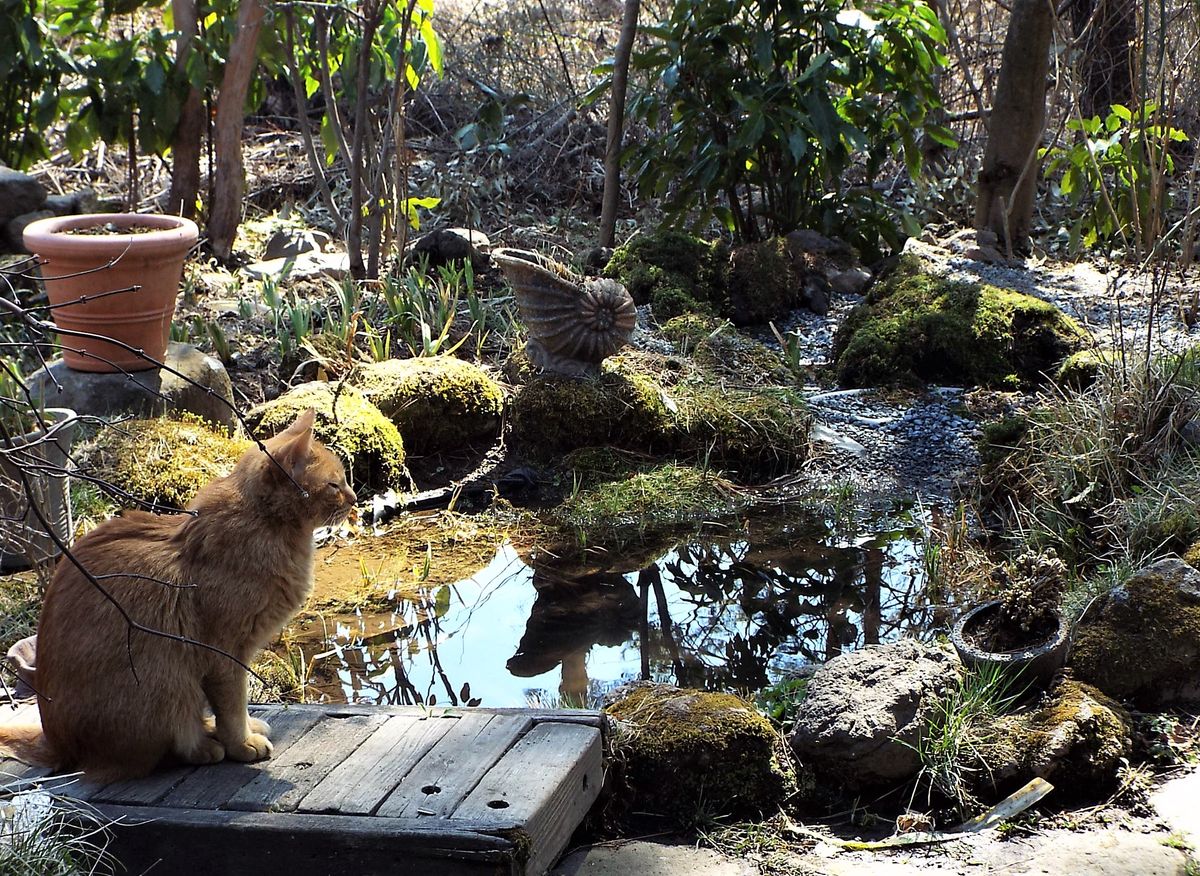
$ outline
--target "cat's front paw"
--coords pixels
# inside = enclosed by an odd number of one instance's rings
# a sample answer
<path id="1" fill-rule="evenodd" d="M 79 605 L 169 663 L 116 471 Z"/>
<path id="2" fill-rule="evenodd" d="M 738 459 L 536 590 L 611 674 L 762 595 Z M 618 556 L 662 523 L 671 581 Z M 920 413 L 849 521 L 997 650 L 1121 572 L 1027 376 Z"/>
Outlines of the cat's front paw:
<path id="1" fill-rule="evenodd" d="M 272 744 L 267 737 L 251 731 L 241 743 L 226 746 L 226 756 L 232 759 L 243 762 L 251 762 L 269 758 L 273 750 Z"/>
<path id="2" fill-rule="evenodd" d="M 264 736 L 269 737 L 271 733 L 270 725 L 264 721 L 255 717 L 249 716 L 247 721 L 249 730 L 252 733 Z"/>

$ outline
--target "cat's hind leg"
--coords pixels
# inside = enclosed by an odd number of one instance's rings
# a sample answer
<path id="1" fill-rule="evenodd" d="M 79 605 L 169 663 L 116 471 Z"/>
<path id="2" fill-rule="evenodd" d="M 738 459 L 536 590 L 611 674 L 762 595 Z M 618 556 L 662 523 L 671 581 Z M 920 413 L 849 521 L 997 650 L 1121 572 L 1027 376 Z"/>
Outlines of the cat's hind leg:
<path id="1" fill-rule="evenodd" d="M 185 763 L 199 765 L 216 763 L 224 759 L 226 754 L 225 747 L 212 735 L 210 722 L 207 718 L 199 723 L 178 728 L 172 746 L 174 753 Z"/>

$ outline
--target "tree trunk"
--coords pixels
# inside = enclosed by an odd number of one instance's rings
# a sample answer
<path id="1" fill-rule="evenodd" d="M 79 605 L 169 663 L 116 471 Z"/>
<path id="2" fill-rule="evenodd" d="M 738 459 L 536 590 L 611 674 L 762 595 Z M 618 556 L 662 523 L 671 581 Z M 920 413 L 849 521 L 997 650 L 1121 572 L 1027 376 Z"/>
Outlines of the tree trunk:
<path id="1" fill-rule="evenodd" d="M 1132 54 L 1136 43 L 1137 9 L 1133 0 L 1071 0 L 1068 9 L 1080 53 L 1079 73 L 1082 86 L 1080 112 L 1086 118 L 1097 114 L 1104 118 L 1113 104 L 1130 105 L 1134 94 L 1133 71 L 1134 67 Z"/>
<path id="2" fill-rule="evenodd" d="M 364 163 L 364 151 L 367 139 L 367 115 L 370 51 L 376 29 L 381 20 L 381 15 L 371 3 L 363 11 L 363 32 L 361 42 L 362 49 L 357 54 L 356 93 L 353 140 L 351 150 L 351 201 L 347 239 L 350 270 L 353 278 L 357 280 L 367 279 L 367 267 L 363 261 L 362 233 L 364 218 L 364 177 L 368 171 Z M 401 69 L 396 75 L 406 75 Z"/>
<path id="3" fill-rule="evenodd" d="M 172 143 L 172 176 L 165 212 L 194 219 L 200 180 L 200 158 L 206 119 L 202 93 L 193 86 L 189 86 Z M 176 69 L 183 72 L 192 50 L 192 42 L 198 34 L 198 14 L 195 0 L 172 0 L 172 10 L 176 29 L 179 35 L 176 44 Z"/>
<path id="4" fill-rule="evenodd" d="M 1050 0 L 1014 0 L 991 115 L 988 140 L 978 182 L 976 228 L 994 231 L 1011 249 L 1023 249 L 1027 244 L 1032 219 L 1034 198 L 1039 172 L 1037 152 L 1044 132 L 1049 52 L 1054 20 Z"/>
<path id="5" fill-rule="evenodd" d="M 244 182 L 244 171 L 241 149 L 241 136 L 244 123 L 244 107 L 251 78 L 256 68 L 256 47 L 266 9 L 263 0 L 240 0 L 238 8 L 237 29 L 232 41 L 217 101 L 214 126 L 214 142 L 216 162 L 212 202 L 210 206 L 208 232 L 213 253 L 219 260 L 228 260 L 232 253 L 232 246 L 241 217 Z"/>
<path id="6" fill-rule="evenodd" d="M 628 70 L 638 19 L 640 0 L 625 0 L 621 31 L 615 53 L 605 160 L 605 173 L 599 246 L 612 247 L 615 241 L 615 221 L 620 192 L 620 157 L 627 88 Z"/>

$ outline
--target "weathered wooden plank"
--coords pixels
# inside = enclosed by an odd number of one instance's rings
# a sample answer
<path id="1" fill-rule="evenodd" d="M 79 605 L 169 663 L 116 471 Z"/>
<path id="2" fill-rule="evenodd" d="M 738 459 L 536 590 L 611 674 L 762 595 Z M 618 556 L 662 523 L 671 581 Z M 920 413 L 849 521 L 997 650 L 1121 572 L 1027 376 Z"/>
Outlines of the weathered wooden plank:
<path id="1" fill-rule="evenodd" d="M 257 776 L 270 761 L 265 761 L 249 764 L 226 760 L 219 764 L 198 769 L 165 796 L 158 804 L 163 806 L 202 809 L 217 809 L 223 807 L 232 796 Z M 307 733 L 324 715 L 319 709 L 297 706 L 289 706 L 254 712 L 255 716 L 270 723 L 273 752 L 271 760 L 278 760 L 288 748 Z"/>
<path id="2" fill-rule="evenodd" d="M 519 715 L 502 715 L 471 710 L 464 712 L 461 719 L 430 751 L 378 808 L 376 814 L 385 817 L 448 817 L 480 780 L 534 724 L 530 717 Z"/>
<path id="3" fill-rule="evenodd" d="M 26 763 L 13 759 L 0 759 L 0 788 L 7 792 L 17 791 L 27 787 L 43 777 L 50 775 L 51 771 L 49 768 Z"/>
<path id="4" fill-rule="evenodd" d="M 564 850 L 572 834 L 598 795 L 602 781 L 602 757 L 600 732 L 595 728 L 573 724 L 542 723 L 537 725 L 504 756 L 454 812 L 450 824 L 459 819 L 482 823 L 492 822 L 497 830 L 518 829 L 528 837 L 530 850 L 526 873 L 542 874 Z"/>
<path id="5" fill-rule="evenodd" d="M 340 873 L 362 876 L 515 876 L 520 872 L 513 843 L 507 839 L 478 832 L 475 825 L 431 825 L 429 821 L 351 816 L 258 812 L 203 811 L 154 807 L 128 807 L 103 804 L 97 807 L 102 816 L 117 822 L 110 850 L 129 873 L 185 873 L 189 876 L 249 876 L 266 872 L 300 876 L 327 876 Z"/>
<path id="6" fill-rule="evenodd" d="M 440 705 L 431 710 L 436 713 L 440 712 L 464 714 L 469 713 L 481 713 L 497 715 L 518 715 L 532 719 L 536 723 L 548 722 L 563 723 L 579 723 L 599 728 L 603 721 L 603 713 L 593 710 L 571 709 L 536 709 L 513 707 L 457 707 Z M 329 704 L 321 707 L 328 714 L 342 714 L 363 715 L 384 712 L 388 714 L 411 714 L 422 715 L 430 713 L 430 709 L 420 706 L 387 706 L 343 704 Z"/>
<path id="7" fill-rule="evenodd" d="M 77 799 L 134 805 L 151 805 L 155 803 L 192 774 L 197 768 L 192 765 L 160 768 L 150 775 L 142 778 L 119 781 L 95 788 L 84 797 L 72 793 Z"/>
<path id="8" fill-rule="evenodd" d="M 212 769 L 209 765 L 199 769 L 191 764 L 160 768 L 150 775 L 142 778 L 115 782 L 85 792 L 87 796 L 71 795 L 93 802 L 102 802 L 127 805 L 152 805 L 158 803 L 181 784 L 191 778 L 199 771 L 202 775 Z M 268 721 L 275 710 L 269 710 L 256 716 Z"/>
<path id="9" fill-rule="evenodd" d="M 458 716 L 433 716 L 391 715 L 380 728 L 306 795 L 298 807 L 299 811 L 316 812 L 338 812 L 346 814 L 370 815 L 432 747 L 456 724 L 463 719 Z"/>
<path id="10" fill-rule="evenodd" d="M 364 715 L 326 716 L 280 756 L 266 761 L 257 775 L 231 796 L 225 808 L 237 810 L 289 812 L 293 810 L 306 794 L 389 718 L 386 713 Z"/>

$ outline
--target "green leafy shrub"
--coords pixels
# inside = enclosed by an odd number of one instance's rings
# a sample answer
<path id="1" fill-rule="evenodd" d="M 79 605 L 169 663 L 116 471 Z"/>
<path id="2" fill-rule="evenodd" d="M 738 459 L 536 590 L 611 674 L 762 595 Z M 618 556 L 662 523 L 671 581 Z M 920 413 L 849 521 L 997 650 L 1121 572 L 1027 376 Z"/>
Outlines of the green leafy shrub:
<path id="1" fill-rule="evenodd" d="M 1137 110 L 1114 104 L 1106 118 L 1071 119 L 1066 126 L 1079 135 L 1074 144 L 1042 150 L 1049 161 L 1046 170 L 1047 179 L 1062 174 L 1056 188 L 1077 210 L 1078 218 L 1070 230 L 1070 248 L 1074 252 L 1119 238 L 1131 242 L 1141 251 L 1151 250 L 1161 235 L 1163 218 L 1172 201 L 1165 180 L 1175 172 L 1170 144 L 1188 141 L 1185 133 L 1161 121 L 1158 104 L 1149 101 Z"/>
<path id="2" fill-rule="evenodd" d="M 682 0 L 672 4 L 668 19 L 644 31 L 649 44 L 632 58 L 632 69 L 650 83 L 631 102 L 631 113 L 659 133 L 628 149 L 626 159 L 642 196 L 661 198 L 670 218 L 718 218 L 739 240 L 752 241 L 806 226 L 837 235 L 868 254 L 879 251 L 879 237 L 894 245 L 898 233 L 871 184 L 887 159 L 900 155 L 914 175 L 920 167 L 919 133 L 953 144 L 950 132 L 928 122 L 927 113 L 940 105 L 932 79 L 945 60 L 939 51 L 945 36 L 933 9 L 920 0 L 873 3 L 856 10 L 837 0 Z M 859 161 L 863 186 L 847 187 L 843 175 Z"/>
<path id="3" fill-rule="evenodd" d="M 44 133 L 59 117 L 58 90 L 67 66 L 67 58 L 57 50 L 45 18 L 39 14 L 42 5 L 29 0 L 0 0 L 0 44 L 7 49 L 0 53 L 0 163 L 20 169 L 38 159 L 50 156 Z"/>

